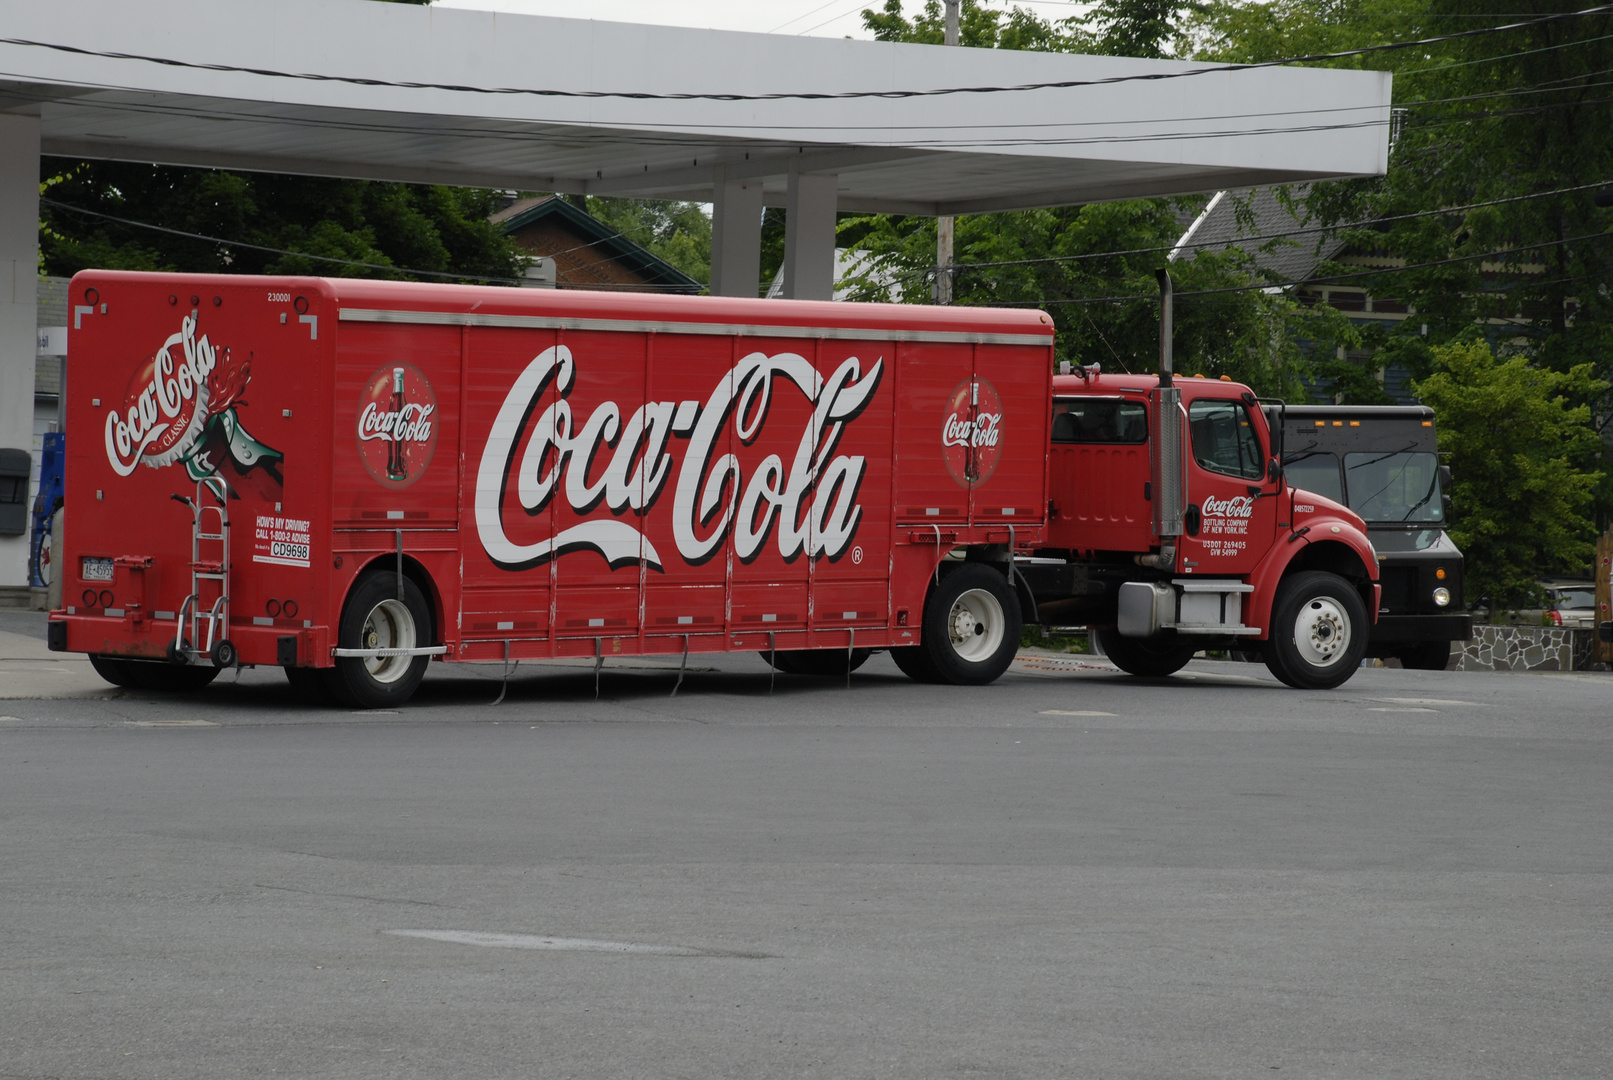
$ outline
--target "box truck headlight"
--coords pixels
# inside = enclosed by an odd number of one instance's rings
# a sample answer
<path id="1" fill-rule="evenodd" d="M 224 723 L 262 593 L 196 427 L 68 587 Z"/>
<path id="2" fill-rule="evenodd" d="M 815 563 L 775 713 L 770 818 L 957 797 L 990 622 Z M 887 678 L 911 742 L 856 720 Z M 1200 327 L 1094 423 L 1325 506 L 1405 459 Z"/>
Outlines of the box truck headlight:
<path id="1" fill-rule="evenodd" d="M 1450 601 L 1450 591 L 1442 586 L 1434 590 L 1432 595 L 1435 604 L 1441 607 L 1447 606 Z"/>

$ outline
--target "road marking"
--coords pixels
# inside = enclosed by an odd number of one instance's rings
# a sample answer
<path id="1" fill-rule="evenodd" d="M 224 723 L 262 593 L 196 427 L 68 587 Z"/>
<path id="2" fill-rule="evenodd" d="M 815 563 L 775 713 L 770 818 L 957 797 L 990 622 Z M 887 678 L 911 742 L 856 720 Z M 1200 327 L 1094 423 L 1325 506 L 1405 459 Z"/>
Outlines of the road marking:
<path id="1" fill-rule="evenodd" d="M 540 935 L 461 931 L 445 931 L 400 929 L 383 931 L 391 935 L 420 938 L 437 941 L 486 947 L 540 950 L 624 953 L 677 956 L 706 956 L 714 954 L 706 950 L 687 947 L 634 942 L 620 942 L 586 939 L 577 939 Z"/>
<path id="2" fill-rule="evenodd" d="M 6 716 L 0 716 L 0 723 L 11 722 L 23 722 L 23 718 L 14 716 L 4 715 Z"/>
<path id="3" fill-rule="evenodd" d="M 214 722 L 197 719 L 190 719 L 186 720 L 125 721 L 131 726 L 150 727 L 204 727 L 219 726 Z"/>
<path id="4" fill-rule="evenodd" d="M 1038 715 L 1084 717 L 1111 717 L 1117 715 L 1109 712 L 1084 710 L 1054 710 L 1041 710 Z"/>
<path id="5" fill-rule="evenodd" d="M 1365 700 L 1379 701 L 1401 705 L 1452 706 L 1480 706 L 1481 703 L 1460 700 L 1425 698 L 1385 697 L 1372 697 Z"/>
<path id="6" fill-rule="evenodd" d="M 1438 713 L 1439 710 L 1421 707 L 1370 707 L 1366 711 L 1382 713 Z"/>

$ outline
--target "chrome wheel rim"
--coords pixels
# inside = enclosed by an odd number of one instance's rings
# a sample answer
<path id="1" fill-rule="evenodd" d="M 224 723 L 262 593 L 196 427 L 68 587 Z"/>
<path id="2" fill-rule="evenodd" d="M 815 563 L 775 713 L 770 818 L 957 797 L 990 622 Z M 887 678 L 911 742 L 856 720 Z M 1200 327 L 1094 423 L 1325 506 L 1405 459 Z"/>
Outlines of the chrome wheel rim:
<path id="1" fill-rule="evenodd" d="M 994 655 L 1002 643 L 1006 621 L 1000 603 L 991 593 L 981 589 L 971 589 L 960 595 L 954 602 L 948 615 L 947 626 L 950 642 L 955 653 L 962 659 L 969 662 L 981 662 Z"/>
<path id="2" fill-rule="evenodd" d="M 1300 657 L 1312 667 L 1325 668 L 1338 662 L 1348 651 L 1351 640 L 1351 627 L 1348 614 L 1340 603 L 1331 597 L 1322 596 L 1307 600 L 1301 607 L 1294 629 L 1294 641 Z"/>
<path id="3" fill-rule="evenodd" d="M 369 613 L 362 627 L 360 647 L 367 649 L 411 649 L 416 647 L 416 630 L 414 620 L 408 608 L 401 600 L 389 599 L 376 604 Z M 377 683 L 390 684 L 403 677 L 413 660 L 411 656 L 373 656 L 364 658 L 363 662 L 368 673 Z"/>

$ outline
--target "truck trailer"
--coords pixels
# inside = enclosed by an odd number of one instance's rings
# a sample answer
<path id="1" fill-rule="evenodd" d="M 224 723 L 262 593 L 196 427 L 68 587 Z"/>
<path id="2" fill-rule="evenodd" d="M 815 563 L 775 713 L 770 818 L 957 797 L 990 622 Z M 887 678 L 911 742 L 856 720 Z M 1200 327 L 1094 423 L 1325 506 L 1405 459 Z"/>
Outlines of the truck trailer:
<path id="1" fill-rule="evenodd" d="M 1114 376 L 1092 369 L 1055 377 L 1052 321 L 1044 312 L 641 295 L 346 280 L 86 271 L 72 281 L 66 485 L 73 518 L 62 554 L 64 608 L 50 615 L 51 648 L 86 653 L 112 683 L 160 689 L 197 688 L 233 665 L 280 665 L 297 688 L 359 708 L 397 704 L 412 695 L 430 662 L 760 651 L 786 671 L 842 670 L 884 648 L 912 678 L 960 684 L 991 683 L 1014 659 L 1024 619 L 1092 624 L 1121 668 L 1139 675 L 1169 674 L 1201 647 L 1258 648 L 1281 680 L 1298 687 L 1336 687 L 1358 666 L 1378 604 L 1377 561 L 1361 519 L 1343 504 L 1287 486 L 1263 413 L 1247 387 L 1170 373 L 1168 296 L 1159 376 Z"/>

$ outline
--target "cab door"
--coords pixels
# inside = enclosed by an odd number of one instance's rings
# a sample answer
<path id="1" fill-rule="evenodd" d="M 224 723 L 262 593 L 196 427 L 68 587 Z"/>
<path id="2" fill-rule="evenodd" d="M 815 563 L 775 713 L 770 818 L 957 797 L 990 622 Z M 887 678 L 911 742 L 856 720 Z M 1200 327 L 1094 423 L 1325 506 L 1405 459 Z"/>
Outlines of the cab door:
<path id="1" fill-rule="evenodd" d="M 1265 482 L 1269 449 L 1265 426 L 1256 421 L 1254 411 L 1241 399 L 1218 396 L 1195 396 L 1184 386 L 1188 428 L 1187 503 L 1179 566 L 1187 574 L 1244 577 L 1254 570 L 1271 544 L 1277 518 L 1277 485 Z"/>

